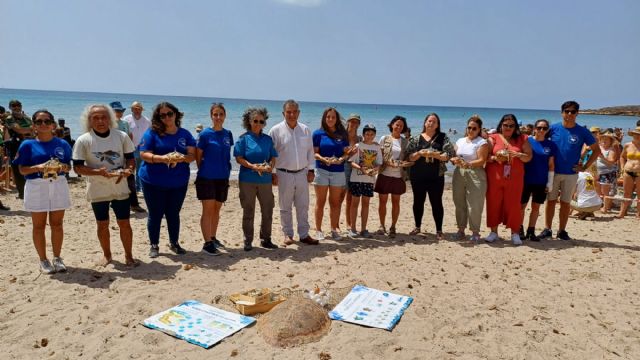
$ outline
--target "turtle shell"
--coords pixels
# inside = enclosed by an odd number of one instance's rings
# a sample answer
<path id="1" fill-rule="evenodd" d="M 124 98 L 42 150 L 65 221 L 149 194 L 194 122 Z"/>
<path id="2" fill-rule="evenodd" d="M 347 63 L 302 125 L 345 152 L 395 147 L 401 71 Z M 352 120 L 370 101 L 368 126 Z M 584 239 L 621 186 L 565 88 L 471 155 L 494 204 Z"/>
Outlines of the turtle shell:
<path id="1" fill-rule="evenodd" d="M 258 319 L 257 329 L 260 334 L 267 343 L 271 345 L 284 348 L 296 346 L 306 343 L 318 341 L 329 332 L 331 325 L 331 321 L 326 312 L 322 307 L 312 300 L 304 298 L 291 298 L 276 306 L 270 311 Z"/>

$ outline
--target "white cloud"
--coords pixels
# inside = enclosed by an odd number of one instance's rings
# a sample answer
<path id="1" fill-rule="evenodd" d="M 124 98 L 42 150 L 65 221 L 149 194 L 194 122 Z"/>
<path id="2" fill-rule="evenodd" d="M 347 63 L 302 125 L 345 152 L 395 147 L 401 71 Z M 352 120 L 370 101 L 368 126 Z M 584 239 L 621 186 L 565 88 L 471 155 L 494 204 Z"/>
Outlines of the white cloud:
<path id="1" fill-rule="evenodd" d="M 288 5 L 304 7 L 317 7 L 322 5 L 327 1 L 325 0 L 274 0 L 277 2 Z"/>

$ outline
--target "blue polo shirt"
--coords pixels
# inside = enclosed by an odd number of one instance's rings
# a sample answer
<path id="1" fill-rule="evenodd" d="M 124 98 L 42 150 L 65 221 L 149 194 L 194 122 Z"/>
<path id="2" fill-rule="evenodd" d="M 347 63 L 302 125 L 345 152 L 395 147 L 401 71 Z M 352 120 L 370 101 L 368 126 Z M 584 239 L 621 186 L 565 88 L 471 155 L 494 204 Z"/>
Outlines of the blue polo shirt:
<path id="1" fill-rule="evenodd" d="M 585 144 L 589 146 L 595 143 L 595 139 L 588 129 L 582 126 L 577 124 L 572 128 L 566 128 L 560 123 L 556 123 L 551 126 L 550 131 L 551 136 L 550 140 L 556 144 L 557 148 L 557 153 L 555 157 L 555 173 L 560 174 L 576 174 L 572 167 L 578 165 L 583 145 Z"/>
<path id="2" fill-rule="evenodd" d="M 190 172 L 189 164 L 184 162 L 177 163 L 175 167 L 171 167 L 163 163 L 150 163 L 143 161 L 139 170 L 138 175 L 142 181 L 157 186 L 168 188 L 175 188 L 185 186 L 189 183 Z M 167 134 L 161 135 L 149 128 L 143 136 L 139 147 L 140 151 L 149 151 L 156 155 L 164 155 L 176 151 L 185 155 L 188 154 L 187 147 L 195 147 L 196 143 L 189 131 L 183 128 L 179 128 L 176 134 Z"/>
<path id="3" fill-rule="evenodd" d="M 240 136 L 237 143 L 235 144 L 233 153 L 234 157 L 241 156 L 250 163 L 255 164 L 259 164 L 264 162 L 268 162 L 273 158 L 277 157 L 277 152 L 274 147 L 273 141 L 270 136 L 263 133 L 257 135 L 252 132 L 247 132 Z M 241 165 L 239 175 L 239 181 L 243 182 L 264 184 L 271 183 L 272 178 L 271 173 L 263 173 L 261 177 L 257 172 Z"/>
<path id="4" fill-rule="evenodd" d="M 212 128 L 207 128 L 201 132 L 197 147 L 203 151 L 202 157 L 198 173 L 198 177 L 210 180 L 219 179 L 229 179 L 231 168 L 231 148 L 234 144 L 232 133 L 228 130 L 224 129 L 215 132 Z"/>
<path id="5" fill-rule="evenodd" d="M 532 136 L 528 136 L 528 141 L 531 147 L 533 156 L 531 160 L 525 164 L 525 184 L 542 185 L 546 185 L 547 183 L 549 167 L 549 158 L 553 156 L 555 157 L 557 153 L 557 148 L 554 142 L 547 139 L 539 142 Z"/>
<path id="6" fill-rule="evenodd" d="M 324 157 L 342 157 L 344 154 L 344 150 L 349 144 L 346 134 L 339 138 L 333 139 L 322 129 L 319 129 L 313 132 L 312 139 L 314 148 L 319 148 L 319 154 Z M 339 164 L 327 165 L 323 162 L 316 160 L 316 168 L 323 169 L 332 172 L 344 172 L 344 164 Z"/>
<path id="7" fill-rule="evenodd" d="M 55 137 L 47 142 L 42 142 L 35 139 L 26 140 L 21 143 L 16 156 L 12 163 L 16 165 L 31 166 L 41 164 L 46 162 L 53 158 L 57 158 L 59 162 L 70 165 L 72 151 L 70 145 L 63 139 Z M 25 176 L 26 179 L 33 179 L 42 178 L 42 173 L 34 173 Z"/>

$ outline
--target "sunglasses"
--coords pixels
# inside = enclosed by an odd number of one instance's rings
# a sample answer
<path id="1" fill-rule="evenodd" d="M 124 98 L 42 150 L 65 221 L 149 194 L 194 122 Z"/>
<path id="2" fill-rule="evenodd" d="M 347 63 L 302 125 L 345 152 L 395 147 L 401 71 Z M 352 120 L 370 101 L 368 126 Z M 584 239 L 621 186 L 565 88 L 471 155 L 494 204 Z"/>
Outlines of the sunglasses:
<path id="1" fill-rule="evenodd" d="M 264 124 L 267 122 L 264 120 L 253 120 L 253 123 L 256 124 Z"/>
<path id="2" fill-rule="evenodd" d="M 567 114 L 569 114 L 574 115 L 578 113 L 578 111 L 576 110 L 564 110 L 563 112 Z"/>
<path id="3" fill-rule="evenodd" d="M 542 127 L 536 127 L 537 130 L 542 131 L 547 131 L 549 128 L 545 126 L 540 126 Z"/>
<path id="4" fill-rule="evenodd" d="M 34 124 L 39 126 L 40 125 L 46 124 L 47 125 L 51 125 L 55 123 L 53 120 L 36 120 L 35 119 Z"/>
<path id="5" fill-rule="evenodd" d="M 160 113 L 159 116 L 160 119 L 163 120 L 168 117 L 172 117 L 176 114 L 172 111 L 169 111 L 165 113 Z"/>
<path id="6" fill-rule="evenodd" d="M 502 123 L 502 127 L 509 128 L 514 128 L 517 126 L 514 124 L 508 124 L 504 123 L 503 125 Z"/>
<path id="7" fill-rule="evenodd" d="M 467 126 L 467 130 L 472 131 L 478 130 L 478 127 L 473 127 L 469 126 L 468 128 Z"/>

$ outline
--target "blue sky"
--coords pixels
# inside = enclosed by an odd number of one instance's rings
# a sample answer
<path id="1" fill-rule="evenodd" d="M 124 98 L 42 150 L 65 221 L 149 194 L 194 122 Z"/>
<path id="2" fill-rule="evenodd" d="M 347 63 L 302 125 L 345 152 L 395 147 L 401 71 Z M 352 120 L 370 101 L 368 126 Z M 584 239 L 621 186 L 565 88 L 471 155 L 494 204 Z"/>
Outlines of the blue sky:
<path id="1" fill-rule="evenodd" d="M 0 0 L 0 88 L 16 88 L 269 99 L 293 98 L 311 101 L 555 109 L 566 99 L 577 99 L 585 108 L 640 103 L 640 0 L 591 1 L 537 1 L 493 0 L 482 1 L 280 0 L 192 1 L 140 0 L 87 1 L 83 0 Z"/>

